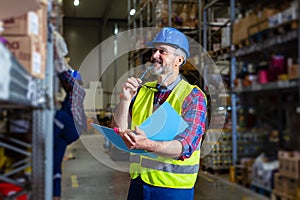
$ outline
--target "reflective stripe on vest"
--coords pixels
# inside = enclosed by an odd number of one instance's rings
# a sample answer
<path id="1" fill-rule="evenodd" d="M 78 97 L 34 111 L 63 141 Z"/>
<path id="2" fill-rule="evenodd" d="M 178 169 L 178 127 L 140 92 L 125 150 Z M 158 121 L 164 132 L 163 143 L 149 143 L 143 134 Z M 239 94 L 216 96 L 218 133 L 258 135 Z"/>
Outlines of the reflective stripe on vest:
<path id="1" fill-rule="evenodd" d="M 142 160 L 141 165 L 142 167 L 150 169 L 156 170 L 173 173 L 186 174 L 190 174 L 197 173 L 199 169 L 199 164 L 191 165 L 192 166 L 179 165 L 171 164 L 163 162 L 152 160 L 150 160 L 145 157 Z"/>
<path id="2" fill-rule="evenodd" d="M 140 175 L 143 181 L 151 185 L 172 188 L 192 188 L 196 181 L 199 168 L 200 154 L 200 146 L 194 151 L 190 158 L 184 160 L 184 161 L 161 157 L 153 158 L 131 154 L 130 161 L 130 173 L 132 180 Z M 137 96 L 132 109 L 133 114 L 131 128 L 134 129 L 136 125 L 140 125 L 146 118 L 152 114 L 153 108 L 154 92 L 146 88 L 142 87 Z M 173 108 L 181 115 L 181 110 L 184 99 L 190 94 L 194 87 L 182 79 L 173 90 L 166 101 L 170 103 Z M 151 82 L 146 84 L 152 87 L 156 85 L 156 82 Z"/>
<path id="3" fill-rule="evenodd" d="M 140 156 L 135 154 L 131 154 L 130 157 L 130 163 L 140 163 Z"/>

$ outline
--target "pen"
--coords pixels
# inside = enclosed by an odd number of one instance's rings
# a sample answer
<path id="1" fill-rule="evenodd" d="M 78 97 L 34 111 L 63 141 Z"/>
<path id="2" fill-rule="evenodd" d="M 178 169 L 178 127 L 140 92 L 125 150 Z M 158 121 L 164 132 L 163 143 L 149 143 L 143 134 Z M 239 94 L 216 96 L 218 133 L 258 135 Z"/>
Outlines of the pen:
<path id="1" fill-rule="evenodd" d="M 115 127 L 113 129 L 118 135 L 119 133 L 119 128 Z"/>

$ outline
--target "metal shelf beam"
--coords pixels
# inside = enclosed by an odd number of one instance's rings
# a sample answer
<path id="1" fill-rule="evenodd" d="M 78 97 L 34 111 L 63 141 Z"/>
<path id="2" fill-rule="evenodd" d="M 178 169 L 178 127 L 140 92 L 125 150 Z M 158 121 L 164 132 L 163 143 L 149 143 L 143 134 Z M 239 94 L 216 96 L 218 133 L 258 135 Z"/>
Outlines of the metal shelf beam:
<path id="1" fill-rule="evenodd" d="M 31 83 L 33 79 L 29 74 L 20 64 L 10 52 L 4 47 L 2 43 L 0 43 L 0 48 L 1 70 L 0 91 L 0 101 L 9 102 L 17 105 L 19 104 L 27 106 L 34 106 L 37 104 L 33 100 L 34 93 L 36 92 L 36 88 L 32 87 Z"/>
<path id="2" fill-rule="evenodd" d="M 289 80 L 287 81 L 280 81 L 272 82 L 264 84 L 257 84 L 250 86 L 242 88 L 235 88 L 233 91 L 237 93 L 255 92 L 261 92 L 269 90 L 274 90 L 272 91 L 277 90 L 275 91 L 285 89 L 297 88 L 299 81 L 297 80 Z"/>
<path id="3" fill-rule="evenodd" d="M 272 46 L 283 44 L 288 42 L 294 40 L 298 39 L 298 32 L 297 30 L 293 30 L 289 32 L 282 35 L 279 35 L 254 44 L 237 50 L 235 54 L 237 57 L 246 56 L 253 53 L 258 52 L 264 51 L 266 49 L 274 47 Z"/>
<path id="4" fill-rule="evenodd" d="M 232 154 L 233 152 L 232 159 L 232 164 L 235 166 L 237 163 L 238 154 L 237 143 L 237 110 L 236 99 L 236 95 L 235 93 L 231 93 L 231 107 L 232 127 Z M 231 25 L 230 30 L 230 36 L 231 56 L 231 76 L 230 74 L 231 85 L 230 85 L 233 90 L 234 86 L 234 81 L 236 78 L 236 59 L 234 54 L 234 50 L 232 41 L 233 25 L 235 21 L 235 12 L 236 14 L 235 7 L 235 0 L 230 0 L 230 21 Z"/>

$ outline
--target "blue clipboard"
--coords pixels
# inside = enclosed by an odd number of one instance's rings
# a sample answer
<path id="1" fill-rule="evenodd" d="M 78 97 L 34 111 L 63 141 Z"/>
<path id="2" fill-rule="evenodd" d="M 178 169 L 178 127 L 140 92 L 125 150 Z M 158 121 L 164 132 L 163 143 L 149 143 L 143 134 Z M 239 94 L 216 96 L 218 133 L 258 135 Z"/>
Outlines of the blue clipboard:
<path id="1" fill-rule="evenodd" d="M 174 139 L 177 135 L 185 130 L 188 126 L 186 122 L 182 118 L 173 108 L 168 102 L 165 102 L 150 116 L 138 127 L 144 131 L 147 137 L 152 140 L 161 141 L 169 141 Z M 128 149 L 124 142 L 119 135 L 115 133 L 113 129 L 103 126 L 97 124 L 91 123 L 91 124 L 97 131 L 103 135 L 117 148 L 123 151 L 129 152 L 146 155 L 152 157 L 154 154 L 148 152 L 143 150 L 132 150 Z"/>

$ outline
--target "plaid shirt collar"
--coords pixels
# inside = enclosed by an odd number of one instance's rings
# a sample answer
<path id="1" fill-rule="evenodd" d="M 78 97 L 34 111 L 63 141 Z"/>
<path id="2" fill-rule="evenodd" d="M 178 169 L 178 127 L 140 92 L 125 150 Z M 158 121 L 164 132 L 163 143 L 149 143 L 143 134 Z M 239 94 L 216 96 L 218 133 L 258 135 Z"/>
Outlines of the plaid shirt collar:
<path id="1" fill-rule="evenodd" d="M 161 86 L 159 87 L 159 91 L 163 92 L 173 90 L 178 83 L 182 80 L 182 77 L 179 75 L 178 75 L 175 81 L 167 86 Z M 157 86 L 158 88 L 158 85 Z"/>

